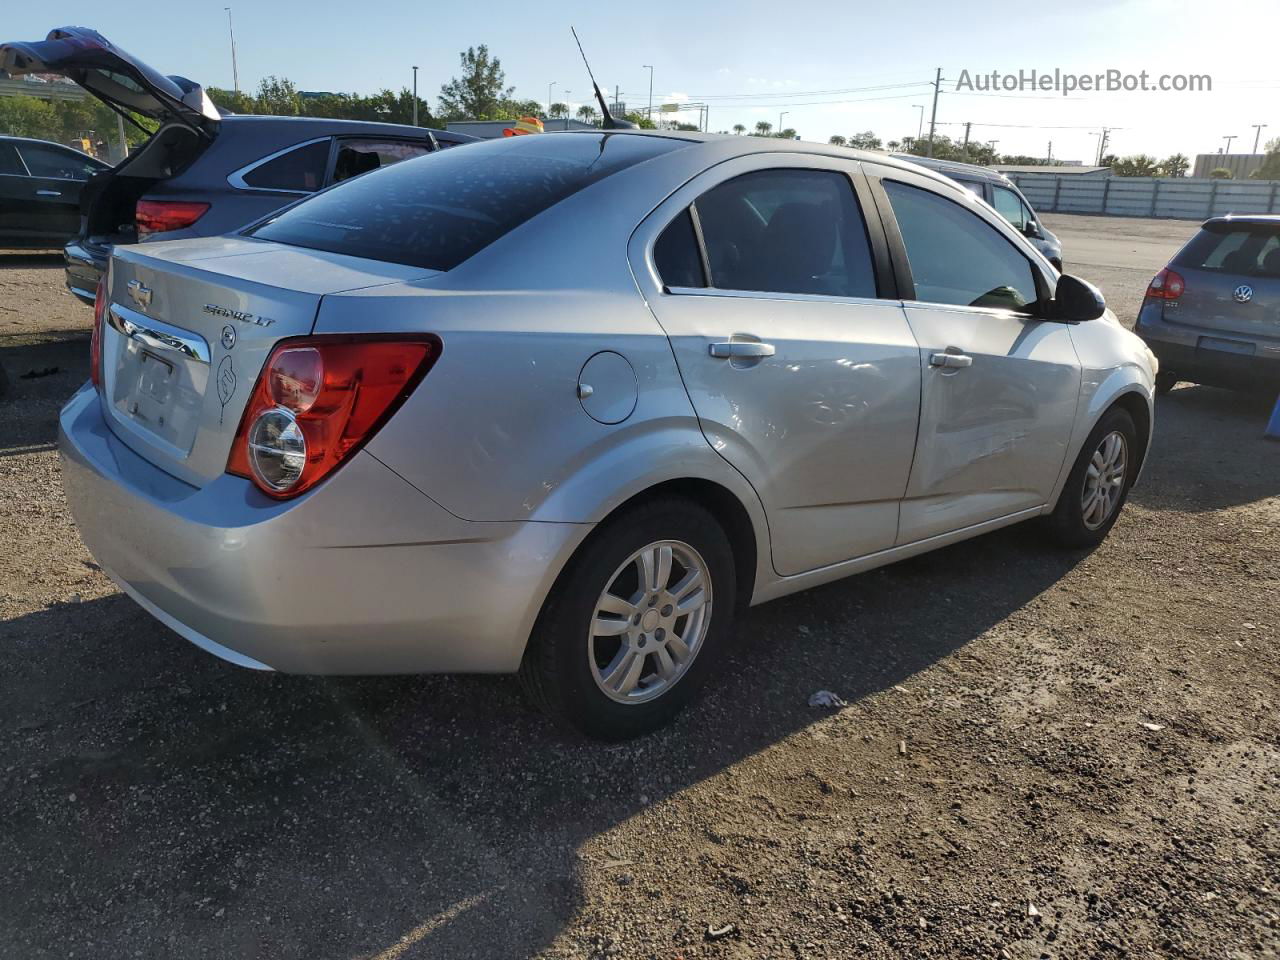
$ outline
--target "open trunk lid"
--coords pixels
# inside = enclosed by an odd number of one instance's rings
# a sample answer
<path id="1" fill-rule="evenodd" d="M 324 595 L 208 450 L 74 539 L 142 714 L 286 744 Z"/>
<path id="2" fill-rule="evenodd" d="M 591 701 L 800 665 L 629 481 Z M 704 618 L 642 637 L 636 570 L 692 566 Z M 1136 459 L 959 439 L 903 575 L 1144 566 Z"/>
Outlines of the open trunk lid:
<path id="1" fill-rule="evenodd" d="M 200 85 L 180 76 L 166 76 L 111 44 L 105 37 L 88 28 L 69 26 L 52 30 L 44 41 L 0 43 L 0 68 L 14 77 L 32 73 L 52 73 L 67 77 L 93 95 L 119 111 L 130 111 L 159 120 L 176 120 L 211 138 L 216 135 L 221 115 Z"/>
<path id="2" fill-rule="evenodd" d="M 224 237 L 116 249 L 109 272 L 109 299 L 102 331 L 102 402 L 111 430 L 135 451 L 168 472 L 192 485 L 202 486 L 225 472 L 229 450 L 248 397 L 270 352 L 281 339 L 310 334 L 323 295 L 420 278 L 434 271 L 288 247 L 244 238 Z"/>

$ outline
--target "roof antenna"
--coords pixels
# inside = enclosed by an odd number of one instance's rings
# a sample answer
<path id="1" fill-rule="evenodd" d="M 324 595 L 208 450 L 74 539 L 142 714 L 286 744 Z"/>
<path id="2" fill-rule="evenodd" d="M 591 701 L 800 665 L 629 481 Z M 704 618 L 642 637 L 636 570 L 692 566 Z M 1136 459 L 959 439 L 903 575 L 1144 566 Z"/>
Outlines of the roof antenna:
<path id="1" fill-rule="evenodd" d="M 590 66 L 575 29 L 571 25 L 571 31 L 577 44 L 592 83 L 594 91 L 602 112 L 602 129 L 636 129 L 638 125 L 627 120 L 617 120 L 612 117 L 605 100 L 595 80 Z"/>

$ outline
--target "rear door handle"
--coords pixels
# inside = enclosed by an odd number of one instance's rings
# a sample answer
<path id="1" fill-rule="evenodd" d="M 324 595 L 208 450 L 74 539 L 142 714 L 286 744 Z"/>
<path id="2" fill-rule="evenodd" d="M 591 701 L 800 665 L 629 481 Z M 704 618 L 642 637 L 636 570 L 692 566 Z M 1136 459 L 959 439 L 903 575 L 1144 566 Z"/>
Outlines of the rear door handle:
<path id="1" fill-rule="evenodd" d="M 761 358 L 775 355 L 775 346 L 768 343 L 752 341 L 729 341 L 712 343 L 709 346 L 709 352 L 712 357 L 719 358 Z"/>
<path id="2" fill-rule="evenodd" d="M 966 368 L 973 365 L 973 357 L 961 353 L 939 352 L 931 354 L 929 362 L 931 366 L 947 368 Z"/>
<path id="3" fill-rule="evenodd" d="M 57 197 L 62 195 L 60 191 L 49 190 L 45 189 L 40 189 L 35 191 L 36 196 Z"/>

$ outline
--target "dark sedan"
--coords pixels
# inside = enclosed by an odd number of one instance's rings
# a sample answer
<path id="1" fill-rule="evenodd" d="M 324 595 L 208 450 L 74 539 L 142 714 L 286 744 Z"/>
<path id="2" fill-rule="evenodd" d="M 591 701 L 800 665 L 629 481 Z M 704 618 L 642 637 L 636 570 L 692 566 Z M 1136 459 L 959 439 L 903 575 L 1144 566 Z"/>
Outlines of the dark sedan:
<path id="1" fill-rule="evenodd" d="M 61 144 L 28 138 L 0 136 L 0 247 L 21 248 L 58 248 L 79 233 L 81 191 L 91 175 L 111 169 L 108 164 Z"/>

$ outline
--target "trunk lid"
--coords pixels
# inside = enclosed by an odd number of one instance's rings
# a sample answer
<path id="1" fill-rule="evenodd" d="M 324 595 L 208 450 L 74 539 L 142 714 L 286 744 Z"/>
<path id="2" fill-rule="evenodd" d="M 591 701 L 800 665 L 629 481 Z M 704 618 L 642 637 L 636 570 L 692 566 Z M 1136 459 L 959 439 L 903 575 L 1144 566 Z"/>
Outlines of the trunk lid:
<path id="1" fill-rule="evenodd" d="M 288 247 L 236 236 L 117 248 L 110 263 L 108 305 L 102 333 L 102 403 L 112 431 L 140 455 L 187 483 L 201 487 L 225 472 L 229 449 L 250 393 L 271 350 L 282 339 L 310 334 L 324 294 L 421 278 L 432 271 Z"/>
<path id="2" fill-rule="evenodd" d="M 177 120 L 211 138 L 216 135 L 221 115 L 200 85 L 179 76 L 166 76 L 121 50 L 96 31 L 81 27 L 63 27 L 52 30 L 44 41 L 0 43 L 0 69 L 15 77 L 33 73 L 52 73 L 67 77 L 96 97 L 119 111 L 130 111 L 159 120 Z"/>

